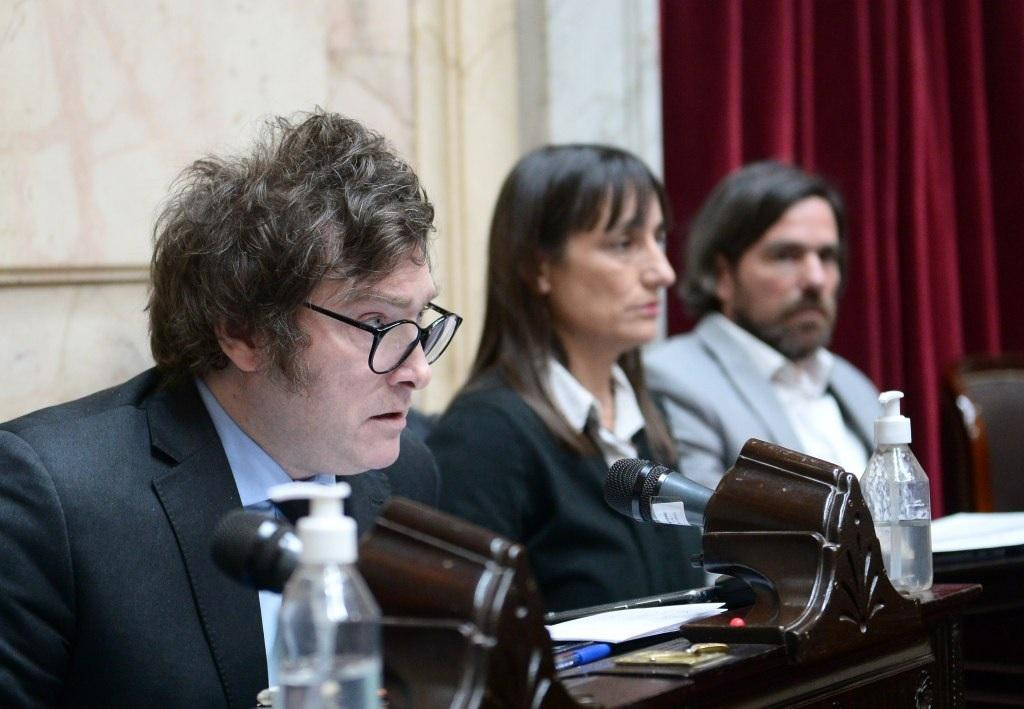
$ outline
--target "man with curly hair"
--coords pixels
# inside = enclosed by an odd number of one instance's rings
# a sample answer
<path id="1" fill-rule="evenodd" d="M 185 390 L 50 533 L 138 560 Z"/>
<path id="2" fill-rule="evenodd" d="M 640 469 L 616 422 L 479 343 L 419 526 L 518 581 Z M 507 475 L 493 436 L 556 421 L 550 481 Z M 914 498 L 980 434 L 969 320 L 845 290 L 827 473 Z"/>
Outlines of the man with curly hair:
<path id="1" fill-rule="evenodd" d="M 354 490 L 348 510 L 364 530 L 390 493 L 436 504 L 439 474 L 427 449 L 404 430 L 412 394 L 430 380 L 430 364 L 446 348 L 460 320 L 431 302 L 437 293 L 426 254 L 434 211 L 412 170 L 381 137 L 354 121 L 319 110 L 295 122 L 277 118 L 250 154 L 233 158 L 205 157 L 184 170 L 156 224 L 149 304 L 151 345 L 156 367 L 115 388 L 0 424 L 0 705 L 252 707 L 258 691 L 269 684 L 268 659 L 278 598 L 239 585 L 215 569 L 210 552 L 211 532 L 222 515 L 239 508 L 274 511 L 266 490 L 275 484 L 301 478 L 329 484 L 344 475 Z"/>

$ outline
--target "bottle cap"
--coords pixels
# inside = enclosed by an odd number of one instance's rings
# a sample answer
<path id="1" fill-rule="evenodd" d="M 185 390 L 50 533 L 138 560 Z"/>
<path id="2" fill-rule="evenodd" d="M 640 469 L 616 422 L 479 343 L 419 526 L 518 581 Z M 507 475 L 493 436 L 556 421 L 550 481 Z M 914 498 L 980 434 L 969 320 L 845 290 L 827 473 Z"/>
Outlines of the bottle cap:
<path id="1" fill-rule="evenodd" d="M 874 426 L 875 442 L 876 446 L 881 445 L 888 445 L 909 444 L 911 440 L 911 426 L 909 418 L 900 414 L 900 400 L 904 396 L 903 392 L 892 390 L 884 392 L 879 395 L 879 402 L 883 409 L 883 413 L 875 422 Z"/>
<path id="2" fill-rule="evenodd" d="M 310 499 L 310 515 L 298 520 L 297 532 L 303 546 L 300 558 L 301 563 L 354 563 L 357 558 L 357 537 L 355 521 L 342 513 L 342 500 L 350 496 L 351 488 L 347 483 L 341 482 L 331 485 L 306 482 L 295 482 L 273 486 L 268 493 L 275 502 L 300 499 Z"/>

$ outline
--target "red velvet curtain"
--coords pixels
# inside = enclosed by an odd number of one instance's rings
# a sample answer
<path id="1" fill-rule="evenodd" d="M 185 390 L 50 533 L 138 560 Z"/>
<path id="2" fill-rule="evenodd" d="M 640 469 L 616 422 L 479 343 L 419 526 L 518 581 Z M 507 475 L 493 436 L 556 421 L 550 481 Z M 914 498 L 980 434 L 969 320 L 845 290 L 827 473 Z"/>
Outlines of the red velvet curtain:
<path id="1" fill-rule="evenodd" d="M 907 392 L 905 409 L 913 420 L 915 451 L 931 478 L 934 515 L 942 514 L 942 480 L 940 466 L 940 377 L 945 366 L 967 353 L 1024 349 L 1024 247 L 1017 228 L 1024 220 L 1024 2 L 1004 0 L 661 0 L 665 176 L 680 234 L 716 181 L 742 163 L 770 157 L 792 162 L 827 176 L 844 193 L 850 212 L 850 267 L 832 348 L 862 368 L 881 389 L 897 388 Z M 675 303 L 669 318 L 671 332 L 689 329 L 690 323 Z M 675 239 L 673 255 L 679 263 L 681 244 Z"/>

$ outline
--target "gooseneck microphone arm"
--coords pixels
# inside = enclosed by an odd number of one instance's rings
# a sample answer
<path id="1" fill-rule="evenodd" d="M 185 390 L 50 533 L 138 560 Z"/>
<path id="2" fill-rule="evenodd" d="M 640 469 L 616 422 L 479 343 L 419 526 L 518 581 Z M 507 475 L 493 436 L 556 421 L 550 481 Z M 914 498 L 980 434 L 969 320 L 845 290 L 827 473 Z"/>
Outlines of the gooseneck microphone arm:
<path id="1" fill-rule="evenodd" d="M 738 578 L 723 576 L 718 579 L 714 585 L 710 586 L 616 602 L 578 609 L 546 613 L 544 619 L 546 624 L 551 625 L 605 612 L 638 608 L 646 608 L 673 605 L 714 602 L 723 603 L 730 609 L 751 605 L 754 600 L 753 592 L 747 583 Z"/>

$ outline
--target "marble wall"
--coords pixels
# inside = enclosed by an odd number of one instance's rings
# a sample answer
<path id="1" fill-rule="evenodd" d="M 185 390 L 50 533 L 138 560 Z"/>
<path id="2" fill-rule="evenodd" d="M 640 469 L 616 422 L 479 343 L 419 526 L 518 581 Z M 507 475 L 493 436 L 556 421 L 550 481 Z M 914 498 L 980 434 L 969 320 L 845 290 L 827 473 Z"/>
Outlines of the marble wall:
<path id="1" fill-rule="evenodd" d="M 518 37 L 521 62 L 520 81 L 521 144 L 526 149 L 550 142 L 593 142 L 609 144 L 628 149 L 641 157 L 660 175 L 663 161 L 661 127 L 660 58 L 658 0 L 519 0 L 519 15 L 522 21 Z"/>
<path id="2" fill-rule="evenodd" d="M 153 217 L 175 174 L 190 161 L 207 152 L 243 150 L 266 117 L 321 105 L 351 114 L 382 130 L 407 154 L 414 150 L 410 7 L 404 0 L 373 2 L 172 2 L 32 0 L 0 4 L 0 231 L 0 364 L 4 372 L 0 389 L 0 419 L 112 384 L 150 365 L 144 309 Z"/>
<path id="3" fill-rule="evenodd" d="M 483 298 L 486 257 L 486 237 L 492 208 L 502 180 L 519 153 L 515 90 L 517 75 L 515 4 L 506 0 L 429 0 L 414 3 L 414 68 L 417 169 L 437 209 L 434 273 L 440 289 L 439 301 L 464 316 L 463 326 L 442 359 L 435 364 L 433 382 L 418 398 L 417 405 L 430 412 L 441 411 L 464 380 L 474 356 L 484 314 Z"/>
<path id="4" fill-rule="evenodd" d="M 434 261 L 443 303 L 467 316 L 463 332 L 435 369 L 435 381 L 417 403 L 427 410 L 440 410 L 467 372 L 480 330 L 487 224 L 500 181 L 522 150 L 550 141 L 597 140 L 626 146 L 660 167 L 656 0 L 600 0 L 601 12 L 582 0 L 256 0 L 241 2 L 126 0 L 8 0 L 0 3 L 0 316 L 0 420 L 121 381 L 150 364 L 144 309 L 153 217 L 177 171 L 204 152 L 243 152 L 265 118 L 320 106 L 354 116 L 387 135 L 417 168 L 438 211 Z"/>

